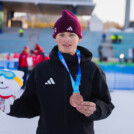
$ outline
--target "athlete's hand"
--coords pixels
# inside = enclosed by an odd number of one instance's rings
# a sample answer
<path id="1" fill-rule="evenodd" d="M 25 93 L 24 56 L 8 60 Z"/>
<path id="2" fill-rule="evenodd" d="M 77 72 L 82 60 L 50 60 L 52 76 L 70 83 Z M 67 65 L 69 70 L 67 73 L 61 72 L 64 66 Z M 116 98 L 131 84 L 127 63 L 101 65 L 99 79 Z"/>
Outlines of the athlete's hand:
<path id="1" fill-rule="evenodd" d="M 88 117 L 89 116 L 93 114 L 96 110 L 96 104 L 92 102 L 87 101 L 83 101 L 83 102 L 75 108 L 81 113 Z"/>

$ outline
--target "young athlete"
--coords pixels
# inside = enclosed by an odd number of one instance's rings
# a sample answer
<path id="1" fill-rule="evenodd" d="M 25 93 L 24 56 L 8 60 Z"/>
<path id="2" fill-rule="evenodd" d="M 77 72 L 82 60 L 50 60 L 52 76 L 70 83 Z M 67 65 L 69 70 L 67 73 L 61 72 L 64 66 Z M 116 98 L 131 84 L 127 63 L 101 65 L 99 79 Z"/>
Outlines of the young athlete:
<path id="1" fill-rule="evenodd" d="M 57 44 L 52 50 L 50 54 L 50 60 L 40 63 L 36 66 L 30 75 L 27 84 L 26 89 L 21 97 L 22 98 L 17 99 L 11 107 L 11 111 L 8 115 L 19 117 L 31 118 L 36 116 L 40 116 L 37 130 L 37 134 L 94 134 L 94 126 L 93 121 L 103 119 L 110 115 L 114 107 L 111 101 L 111 99 L 104 72 L 101 69 L 98 65 L 91 61 L 92 57 L 92 53 L 84 47 L 78 45 L 82 38 L 82 31 L 81 26 L 77 18 L 71 12 L 67 10 L 63 10 L 62 15 L 56 22 L 53 29 L 53 37 Z"/>

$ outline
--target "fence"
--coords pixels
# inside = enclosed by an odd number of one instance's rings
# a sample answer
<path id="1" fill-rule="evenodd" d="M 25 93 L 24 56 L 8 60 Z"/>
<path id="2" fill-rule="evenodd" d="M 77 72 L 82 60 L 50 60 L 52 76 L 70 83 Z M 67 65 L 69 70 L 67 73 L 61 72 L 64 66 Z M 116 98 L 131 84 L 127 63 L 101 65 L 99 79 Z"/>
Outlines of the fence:
<path id="1" fill-rule="evenodd" d="M 102 69 L 105 72 L 108 84 L 110 90 L 118 89 L 121 90 L 119 89 L 124 90 L 122 89 L 127 90 L 133 90 L 134 88 L 134 67 L 133 65 L 117 64 L 115 65 L 99 65 Z"/>
<path id="2" fill-rule="evenodd" d="M 12 60 L 9 61 L 5 60 L 0 60 L 0 69 L 6 69 L 4 68 L 14 70 L 18 69 L 18 61 Z"/>

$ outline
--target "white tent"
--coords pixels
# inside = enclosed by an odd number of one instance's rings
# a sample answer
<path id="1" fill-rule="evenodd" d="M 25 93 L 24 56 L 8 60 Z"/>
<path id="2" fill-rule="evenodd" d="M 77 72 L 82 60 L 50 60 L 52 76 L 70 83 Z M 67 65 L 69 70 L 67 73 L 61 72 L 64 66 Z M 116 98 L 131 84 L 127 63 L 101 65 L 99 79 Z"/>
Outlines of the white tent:
<path id="1" fill-rule="evenodd" d="M 103 23 L 96 15 L 92 15 L 90 21 L 90 31 L 103 31 Z"/>

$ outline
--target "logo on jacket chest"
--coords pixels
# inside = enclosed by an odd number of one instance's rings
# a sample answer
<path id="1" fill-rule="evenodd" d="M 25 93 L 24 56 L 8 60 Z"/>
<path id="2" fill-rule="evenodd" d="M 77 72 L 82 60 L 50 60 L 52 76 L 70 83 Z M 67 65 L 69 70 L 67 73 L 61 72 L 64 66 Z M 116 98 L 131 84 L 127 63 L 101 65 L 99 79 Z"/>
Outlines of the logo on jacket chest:
<path id="1" fill-rule="evenodd" d="M 53 78 L 52 77 L 48 79 L 45 83 L 45 85 L 55 85 L 56 84 Z"/>

